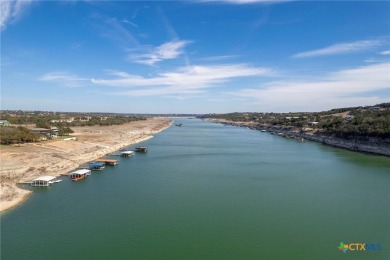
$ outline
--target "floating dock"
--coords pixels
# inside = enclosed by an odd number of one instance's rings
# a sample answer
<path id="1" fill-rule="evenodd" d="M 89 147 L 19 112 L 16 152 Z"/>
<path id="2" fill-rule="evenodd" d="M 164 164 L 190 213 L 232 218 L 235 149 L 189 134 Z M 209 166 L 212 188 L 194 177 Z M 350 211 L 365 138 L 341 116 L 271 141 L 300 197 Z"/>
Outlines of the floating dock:
<path id="1" fill-rule="evenodd" d="M 120 153 L 120 156 L 123 157 L 130 157 L 134 155 L 134 151 L 124 151 Z"/>
<path id="2" fill-rule="evenodd" d="M 119 163 L 118 160 L 111 159 L 99 158 L 101 159 L 97 159 L 96 162 L 100 162 L 106 164 L 104 165 L 114 166 L 118 164 Z"/>
<path id="3" fill-rule="evenodd" d="M 55 181 L 55 179 L 58 177 L 50 176 L 42 176 L 35 179 L 30 183 L 32 185 L 30 186 L 41 187 L 45 187 L 49 186 L 54 183 L 59 181 Z"/>
<path id="4" fill-rule="evenodd" d="M 90 164 L 89 162 L 89 166 L 88 169 L 91 170 L 103 170 L 105 167 L 105 163 L 101 162 L 92 162 Z"/>
<path id="5" fill-rule="evenodd" d="M 136 147 L 135 150 L 135 152 L 143 152 L 143 153 L 147 152 L 148 148 L 146 147 Z"/>
<path id="6" fill-rule="evenodd" d="M 77 181 L 83 179 L 87 176 L 91 175 L 91 170 L 85 169 L 81 169 L 70 173 L 69 176 L 72 181 Z"/>

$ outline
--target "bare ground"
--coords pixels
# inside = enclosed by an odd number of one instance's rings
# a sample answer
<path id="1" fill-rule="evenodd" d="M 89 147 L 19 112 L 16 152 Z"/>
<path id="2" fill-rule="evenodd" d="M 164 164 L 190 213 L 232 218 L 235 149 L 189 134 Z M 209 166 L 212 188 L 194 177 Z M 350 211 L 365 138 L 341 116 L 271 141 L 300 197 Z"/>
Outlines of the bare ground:
<path id="1" fill-rule="evenodd" d="M 111 126 L 73 127 L 75 134 L 71 134 L 78 139 L 75 141 L 56 140 L 38 143 L 25 144 L 18 147 L 6 146 L 2 146 L 0 152 L 0 212 L 12 207 L 23 201 L 30 193 L 30 191 L 24 190 L 15 185 L 19 182 L 28 181 L 43 175 L 57 176 L 68 172 L 78 167 L 82 164 L 91 161 L 104 155 L 118 150 L 122 148 L 151 138 L 153 134 L 160 132 L 170 126 L 172 122 L 168 119 L 164 118 L 150 118 L 144 121 L 137 121 L 122 125 Z"/>

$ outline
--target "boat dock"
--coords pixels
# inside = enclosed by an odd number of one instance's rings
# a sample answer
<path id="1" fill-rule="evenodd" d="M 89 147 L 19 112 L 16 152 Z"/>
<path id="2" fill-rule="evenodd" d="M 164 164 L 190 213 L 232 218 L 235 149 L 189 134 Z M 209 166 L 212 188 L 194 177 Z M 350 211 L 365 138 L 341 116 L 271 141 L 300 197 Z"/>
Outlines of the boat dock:
<path id="1" fill-rule="evenodd" d="M 89 166 L 88 169 L 91 170 L 103 170 L 105 167 L 105 163 L 101 162 L 91 162 L 90 164 L 89 162 Z"/>
<path id="2" fill-rule="evenodd" d="M 148 149 L 148 147 L 136 147 L 135 150 L 135 152 L 141 152 L 146 153 Z"/>
<path id="3" fill-rule="evenodd" d="M 134 155 L 134 151 L 124 151 L 120 153 L 120 156 L 123 157 L 130 157 Z"/>
<path id="4" fill-rule="evenodd" d="M 87 176 L 91 175 L 91 170 L 84 169 L 80 169 L 70 173 L 69 176 L 72 181 L 77 181 L 83 179 Z"/>
<path id="5" fill-rule="evenodd" d="M 119 163 L 118 160 L 111 159 L 99 158 L 101 159 L 97 159 L 96 162 L 100 162 L 106 164 L 104 165 L 114 166 L 118 164 Z"/>
<path id="6" fill-rule="evenodd" d="M 31 186 L 38 187 L 47 187 L 54 183 L 57 183 L 62 181 L 60 180 L 54 180 L 58 177 L 50 176 L 41 176 L 31 181 L 22 181 L 17 183 L 20 184 L 30 184 Z"/>

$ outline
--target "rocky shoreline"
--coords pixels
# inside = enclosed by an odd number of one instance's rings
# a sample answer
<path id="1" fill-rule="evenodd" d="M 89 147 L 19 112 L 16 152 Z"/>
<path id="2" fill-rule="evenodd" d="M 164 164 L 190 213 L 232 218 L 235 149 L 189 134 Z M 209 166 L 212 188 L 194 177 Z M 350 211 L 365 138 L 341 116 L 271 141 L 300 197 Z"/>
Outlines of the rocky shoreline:
<path id="1" fill-rule="evenodd" d="M 220 119 L 207 119 L 208 121 L 221 124 L 242 127 L 246 127 L 255 130 L 263 130 L 285 137 L 300 139 L 304 139 L 312 141 L 319 142 L 323 144 L 355 151 L 380 155 L 389 156 L 390 158 L 390 138 L 369 137 L 361 136 L 343 136 L 343 137 L 331 135 L 322 132 L 309 130 L 303 130 L 299 128 L 284 126 L 265 125 L 249 122 L 237 122 Z"/>

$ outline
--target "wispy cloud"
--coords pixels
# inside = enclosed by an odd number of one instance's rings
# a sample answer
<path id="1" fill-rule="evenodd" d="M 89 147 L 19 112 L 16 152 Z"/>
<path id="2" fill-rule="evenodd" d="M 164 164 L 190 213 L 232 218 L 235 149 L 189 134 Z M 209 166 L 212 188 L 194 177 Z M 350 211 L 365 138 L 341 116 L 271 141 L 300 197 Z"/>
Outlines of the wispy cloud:
<path id="1" fill-rule="evenodd" d="M 239 55 L 220 55 L 218 56 L 213 56 L 209 57 L 201 58 L 201 60 L 208 61 L 220 61 L 230 59 L 237 58 L 241 56 Z"/>
<path id="2" fill-rule="evenodd" d="M 90 79 L 88 78 L 84 78 L 77 76 L 79 75 L 72 74 L 68 72 L 49 72 L 51 73 L 47 73 L 39 78 L 39 80 L 48 82 L 52 82 L 69 87 L 79 87 L 84 86 L 90 83 Z"/>
<path id="3" fill-rule="evenodd" d="M 384 51 L 379 54 L 383 55 L 390 55 L 390 50 L 386 50 L 388 51 Z"/>
<path id="4" fill-rule="evenodd" d="M 121 49 L 125 50 L 129 48 L 138 48 L 140 45 L 137 39 L 133 34 L 123 23 L 123 22 L 114 17 L 108 17 L 104 15 L 97 13 L 90 15 L 94 20 L 98 22 L 98 28 L 100 31 L 101 36 L 107 38 L 113 42 Z"/>
<path id="5" fill-rule="evenodd" d="M 356 52 L 363 51 L 382 45 L 384 42 L 381 40 L 359 40 L 361 41 L 357 41 L 348 43 L 340 43 L 329 46 L 324 48 L 298 53 L 292 56 L 295 58 L 307 58 L 311 57 L 324 56 L 340 54 L 351 53 Z"/>
<path id="6" fill-rule="evenodd" d="M 138 96 L 164 95 L 187 94 L 195 94 L 205 92 L 207 88 L 214 87 L 221 83 L 227 82 L 234 78 L 260 76 L 269 76 L 273 74 L 273 70 L 266 68 L 251 67 L 245 64 L 224 64 L 226 65 L 208 66 L 188 66 L 180 68 L 176 71 L 172 72 L 161 73 L 154 77 L 146 78 L 141 76 L 129 74 L 125 72 L 115 71 L 109 71 L 109 74 L 117 78 L 111 79 L 92 79 L 92 83 L 107 86 L 132 88 L 132 90 L 116 93 L 121 95 Z"/>
<path id="7" fill-rule="evenodd" d="M 198 2 L 215 2 L 222 3 L 239 4 L 270 4 L 286 2 L 290 2 L 293 0 L 201 0 Z"/>
<path id="8" fill-rule="evenodd" d="M 144 47 L 140 49 L 128 49 L 132 53 L 127 57 L 131 61 L 137 63 L 149 65 L 153 65 L 158 62 L 170 59 L 174 59 L 178 57 L 184 53 L 183 48 L 192 42 L 190 41 L 179 40 L 175 40 L 163 44 L 157 47 Z"/>
<path id="9" fill-rule="evenodd" d="M 17 0 L 9 1 L 11 0 L 7 0 L 3 1 L 0 1 L 0 30 L 4 30 L 7 26 L 9 24 L 17 20 L 22 14 L 27 7 L 31 4 L 31 0 Z"/>
<path id="10" fill-rule="evenodd" d="M 258 110 L 262 107 L 269 111 L 309 111 L 330 109 L 330 108 L 346 106 L 367 105 L 389 101 L 389 96 L 385 96 L 377 94 L 371 94 L 377 91 L 384 91 L 388 90 L 390 83 L 390 74 L 388 73 L 390 68 L 390 62 L 369 65 L 335 72 L 325 75 L 320 80 L 310 80 L 297 82 L 279 81 L 275 81 L 269 82 L 258 88 L 243 89 L 237 92 L 230 92 L 230 96 L 247 98 L 248 102 L 251 100 Z"/>
<path id="11" fill-rule="evenodd" d="M 129 24 L 135 27 L 138 27 L 138 25 L 132 22 L 127 19 L 122 19 L 122 22 L 125 23 Z"/>

